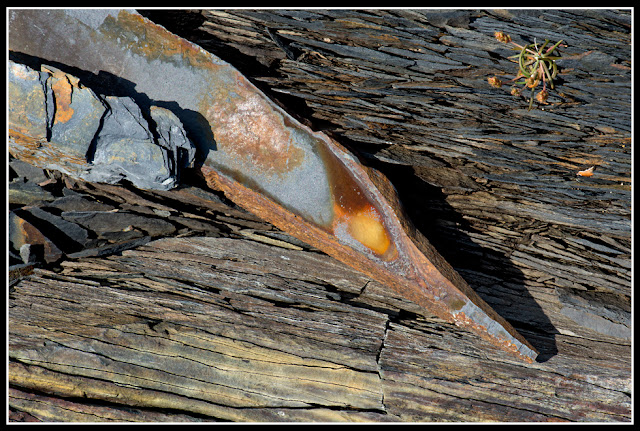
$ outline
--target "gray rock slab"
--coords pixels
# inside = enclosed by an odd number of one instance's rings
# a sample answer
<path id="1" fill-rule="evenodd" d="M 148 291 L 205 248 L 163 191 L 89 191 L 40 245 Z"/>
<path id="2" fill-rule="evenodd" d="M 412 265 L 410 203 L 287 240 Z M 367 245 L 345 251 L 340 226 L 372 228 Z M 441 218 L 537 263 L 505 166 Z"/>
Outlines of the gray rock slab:
<path id="1" fill-rule="evenodd" d="M 32 223 L 37 225 L 39 230 L 50 240 L 58 245 L 65 251 L 75 251 L 89 246 L 93 246 L 94 241 L 90 238 L 87 230 L 75 223 L 68 221 L 57 215 L 38 207 L 25 207 L 15 212 L 21 217 L 29 219 Z"/>
<path id="2" fill-rule="evenodd" d="M 90 89 L 80 84 L 78 79 L 57 69 L 50 66 L 43 66 L 42 70 L 49 73 L 46 84 L 52 91 L 55 103 L 55 109 L 52 115 L 51 127 L 49 141 L 53 142 L 66 154 L 73 157 L 86 158 L 88 148 L 93 138 L 100 128 L 101 121 L 107 109 L 103 101 Z"/>
<path id="3" fill-rule="evenodd" d="M 40 183 L 47 180 L 48 178 L 43 169 L 34 166 L 21 160 L 16 159 L 12 159 L 9 163 L 10 168 L 13 170 L 18 177 L 22 177 L 26 179 L 35 183 Z"/>
<path id="4" fill-rule="evenodd" d="M 31 205 L 40 204 L 53 201 L 55 198 L 52 193 L 44 189 L 34 182 L 29 181 L 25 182 L 20 180 L 9 183 L 9 203 L 13 205 Z"/>
<path id="5" fill-rule="evenodd" d="M 9 107 L 10 151 L 17 158 L 42 168 L 55 169 L 77 178 L 95 182 L 117 183 L 125 179 L 141 189 L 169 190 L 177 185 L 181 169 L 192 166 L 196 151 L 181 122 L 175 114 L 166 108 L 152 105 L 146 115 L 131 97 L 104 96 L 83 85 L 77 77 L 51 66 L 43 65 L 40 71 L 10 60 L 9 65 Z"/>
<path id="6" fill-rule="evenodd" d="M 64 212 L 71 211 L 110 211 L 114 209 L 114 206 L 88 199 L 78 194 L 70 194 L 70 195 L 59 197 L 47 205 L 47 207 L 56 208 Z"/>

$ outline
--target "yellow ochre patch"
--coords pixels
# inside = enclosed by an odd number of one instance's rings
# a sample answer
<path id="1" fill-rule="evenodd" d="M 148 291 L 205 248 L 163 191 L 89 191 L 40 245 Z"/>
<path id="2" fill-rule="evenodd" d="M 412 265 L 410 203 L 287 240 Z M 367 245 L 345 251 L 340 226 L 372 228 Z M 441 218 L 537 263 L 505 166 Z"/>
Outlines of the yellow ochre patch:
<path id="1" fill-rule="evenodd" d="M 381 257 L 388 249 L 391 243 L 390 239 L 377 211 L 371 207 L 367 208 L 366 207 L 354 214 L 345 214 L 343 217 L 347 224 L 347 231 L 351 237 L 365 246 Z"/>

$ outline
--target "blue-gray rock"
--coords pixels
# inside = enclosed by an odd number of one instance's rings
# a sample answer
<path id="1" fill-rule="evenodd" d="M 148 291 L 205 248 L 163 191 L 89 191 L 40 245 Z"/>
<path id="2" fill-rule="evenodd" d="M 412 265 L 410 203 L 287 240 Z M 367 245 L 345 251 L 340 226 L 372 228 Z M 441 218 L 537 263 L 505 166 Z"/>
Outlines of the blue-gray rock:
<path id="1" fill-rule="evenodd" d="M 156 125 L 156 132 L 158 136 L 157 143 L 175 156 L 175 162 L 178 174 L 180 169 L 192 166 L 195 158 L 196 152 L 195 147 L 187 137 L 186 132 L 181 122 L 175 114 L 169 110 L 158 106 L 150 106 L 150 114 L 152 119 Z"/>
<path id="2" fill-rule="evenodd" d="M 100 182 L 115 183 L 122 179 L 127 179 L 140 188 L 154 188 L 154 184 L 158 183 L 162 185 L 172 176 L 171 168 L 167 162 L 166 149 L 154 143 L 154 138 L 149 128 L 149 124 L 144 118 L 140 109 L 133 99 L 125 97 L 106 96 L 105 100 L 109 109 L 103 119 L 103 126 L 95 138 L 95 149 L 93 155 L 89 154 L 93 167 L 85 179 Z"/>
<path id="3" fill-rule="evenodd" d="M 195 148 L 189 139 L 180 120 L 169 109 L 151 105 L 148 115 L 144 115 L 141 109 L 132 98 L 100 95 L 80 83 L 79 79 L 54 67 L 42 65 L 40 72 L 10 60 L 9 71 L 9 145 L 11 154 L 18 159 L 43 168 L 58 170 L 73 177 L 96 182 L 116 183 L 122 180 L 129 181 L 139 188 L 166 190 L 173 188 L 177 183 L 181 169 L 191 165 L 195 157 Z"/>
<path id="4" fill-rule="evenodd" d="M 101 122 L 107 110 L 105 103 L 90 89 L 83 86 L 77 78 L 51 66 L 42 66 L 42 71 L 49 74 L 46 83 L 46 88 L 52 90 L 46 94 L 53 94 L 53 102 L 48 100 L 48 106 L 55 104 L 55 109 L 48 108 L 48 118 L 50 129 L 48 140 L 56 145 L 59 150 L 72 157 L 85 158 L 89 144 L 100 128 Z"/>
<path id="5" fill-rule="evenodd" d="M 173 234 L 176 229 L 173 224 L 160 218 L 154 218 L 127 212 L 82 211 L 69 211 L 61 213 L 61 216 L 65 221 L 82 226 L 86 230 L 96 233 L 99 237 L 113 240 L 122 236 L 122 233 L 131 232 L 135 229 L 142 231 L 153 237 Z M 127 239 L 131 238 L 132 234 L 126 234 Z"/>
<path id="6" fill-rule="evenodd" d="M 9 61 L 8 74 L 9 81 L 8 86 L 9 93 L 8 108 L 10 128 L 16 132 L 28 136 L 34 140 L 46 140 L 48 135 L 48 126 L 47 103 L 48 97 L 46 83 L 47 75 L 34 70 L 25 65 Z"/>
<path id="7" fill-rule="evenodd" d="M 111 211 L 115 209 L 113 206 L 90 199 L 78 194 L 68 194 L 68 195 L 60 197 L 45 206 L 48 208 L 55 208 L 63 212 L 70 211 L 105 211 L 103 212 Z"/>
<path id="8" fill-rule="evenodd" d="M 48 178 L 43 169 L 34 166 L 21 160 L 15 159 L 9 160 L 9 165 L 17 177 L 22 177 L 29 181 L 36 183 L 40 183 L 47 180 Z"/>

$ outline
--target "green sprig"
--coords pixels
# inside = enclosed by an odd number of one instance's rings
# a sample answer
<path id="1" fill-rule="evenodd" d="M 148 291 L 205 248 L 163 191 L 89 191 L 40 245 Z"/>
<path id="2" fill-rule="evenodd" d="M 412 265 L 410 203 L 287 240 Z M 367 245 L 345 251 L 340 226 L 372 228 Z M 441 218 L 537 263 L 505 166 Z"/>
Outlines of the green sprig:
<path id="1" fill-rule="evenodd" d="M 496 39 L 502 42 L 514 44 L 514 49 L 521 51 L 517 54 L 508 58 L 517 63 L 519 68 L 518 73 L 514 79 L 514 84 L 523 85 L 531 89 L 531 93 L 528 110 L 532 109 L 534 97 L 541 103 L 545 103 L 548 94 L 547 85 L 554 90 L 554 80 L 557 76 L 559 71 L 556 61 L 561 58 L 559 54 L 556 50 L 563 43 L 562 39 L 547 49 L 547 45 L 551 42 L 547 39 L 539 48 L 537 43 L 529 44 L 523 46 L 511 41 L 511 37 L 501 32 L 495 32 Z M 542 90 L 535 95 L 535 89 L 541 81 L 543 85 Z M 513 94 L 518 94 L 521 92 L 517 90 Z M 519 81 L 515 81 L 521 78 L 525 78 Z"/>

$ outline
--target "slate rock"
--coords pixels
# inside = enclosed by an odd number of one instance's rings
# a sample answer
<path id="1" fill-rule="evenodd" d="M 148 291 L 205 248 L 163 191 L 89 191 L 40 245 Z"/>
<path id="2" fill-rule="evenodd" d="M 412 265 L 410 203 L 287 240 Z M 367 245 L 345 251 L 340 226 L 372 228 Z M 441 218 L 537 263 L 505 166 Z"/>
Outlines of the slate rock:
<path id="1" fill-rule="evenodd" d="M 61 217 L 68 222 L 76 223 L 88 230 L 96 233 L 99 237 L 112 240 L 128 240 L 141 235 L 130 234 L 122 235 L 122 232 L 130 232 L 134 229 L 145 232 L 152 237 L 169 235 L 176 231 L 173 224 L 161 219 L 148 217 L 125 212 L 74 211 L 69 211 L 61 213 Z"/>
<path id="2" fill-rule="evenodd" d="M 121 179 L 127 179 L 140 188 L 152 188 L 152 184 L 159 179 L 161 184 L 169 178 L 171 173 L 165 159 L 165 150 L 161 147 L 154 144 L 154 139 L 147 122 L 144 118 L 140 109 L 133 99 L 126 97 L 107 96 L 105 99 L 109 109 L 103 120 L 103 126 L 95 138 L 95 149 L 91 161 L 94 167 L 89 174 L 84 177 L 86 180 L 99 182 L 116 183 Z"/>
<path id="3" fill-rule="evenodd" d="M 38 229 L 46 239 L 54 243 L 64 252 L 74 252 L 84 248 L 93 246 L 95 242 L 90 236 L 87 230 L 75 223 L 70 222 L 55 214 L 38 207 L 25 207 L 14 211 L 17 216 L 28 221 L 33 225 L 38 227 Z"/>
<path id="4" fill-rule="evenodd" d="M 164 190 L 175 188 L 182 168 L 192 165 L 196 151 L 178 117 L 168 109 L 152 105 L 147 116 L 131 97 L 102 96 L 82 84 L 77 77 L 50 66 L 42 65 L 40 71 L 9 60 L 9 149 L 13 156 L 35 166 L 57 170 L 76 178 L 97 182 L 116 183 L 126 179 L 138 188 Z"/>
<path id="5" fill-rule="evenodd" d="M 68 194 L 68 195 L 57 198 L 52 202 L 46 205 L 49 208 L 56 208 L 64 212 L 69 211 L 110 211 L 114 209 L 114 207 L 110 205 L 86 198 L 79 194 Z"/>
<path id="6" fill-rule="evenodd" d="M 32 181 L 22 181 L 19 179 L 9 184 L 9 201 L 10 205 L 32 205 L 41 204 L 55 200 L 55 196 L 51 193 Z"/>
<path id="7" fill-rule="evenodd" d="M 26 135 L 36 140 L 46 140 L 48 135 L 48 119 L 47 112 L 52 107 L 46 108 L 48 99 L 45 74 L 34 70 L 25 65 L 9 61 L 8 70 L 8 90 L 9 94 L 8 112 L 10 128 L 21 134 Z"/>
<path id="8" fill-rule="evenodd" d="M 14 212 L 10 212 L 8 218 L 8 226 L 10 254 L 17 253 L 20 255 L 22 261 L 24 262 L 25 249 L 23 247 L 29 243 L 29 255 L 27 259 L 31 260 L 31 246 L 36 245 L 40 245 L 42 250 L 41 255 L 42 261 L 49 263 L 58 261 L 63 255 L 63 253 L 58 246 L 54 243 L 37 228 L 33 224 Z"/>
<path id="9" fill-rule="evenodd" d="M 35 183 L 40 183 L 47 180 L 48 178 L 43 169 L 34 166 L 21 160 L 15 159 L 10 159 L 9 165 L 15 176 L 24 178 Z"/>
<path id="10" fill-rule="evenodd" d="M 137 238 L 124 242 L 120 242 L 113 244 L 109 244 L 93 248 L 87 249 L 74 253 L 68 254 L 67 257 L 73 259 L 88 257 L 93 256 L 99 257 L 122 252 L 122 251 L 138 247 L 147 243 L 152 239 L 148 236 L 145 236 Z"/>
<path id="11" fill-rule="evenodd" d="M 78 78 L 50 66 L 43 66 L 42 70 L 49 73 L 46 84 L 52 91 L 56 110 L 49 112 L 51 128 L 48 141 L 54 142 L 60 150 L 69 156 L 85 159 L 89 144 L 98 131 L 103 117 L 107 109 L 104 102 L 90 89 L 80 85 Z"/>

